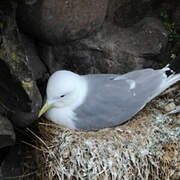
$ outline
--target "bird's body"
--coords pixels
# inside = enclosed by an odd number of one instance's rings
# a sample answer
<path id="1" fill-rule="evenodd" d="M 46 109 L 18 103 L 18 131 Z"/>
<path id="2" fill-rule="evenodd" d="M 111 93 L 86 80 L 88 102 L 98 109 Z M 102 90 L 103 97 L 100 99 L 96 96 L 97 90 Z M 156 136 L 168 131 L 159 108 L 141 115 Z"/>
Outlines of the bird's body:
<path id="1" fill-rule="evenodd" d="M 143 108 L 147 103 L 177 81 L 180 80 L 180 74 L 176 74 L 167 66 L 160 70 L 146 69 L 130 72 L 123 75 L 109 74 L 102 74 L 78 75 L 69 71 L 57 71 L 49 79 L 47 87 L 47 100 L 46 105 L 51 103 L 51 107 L 45 108 L 47 118 L 54 122 L 73 129 L 78 129 L 93 130 L 117 126 L 127 121 Z M 170 75 L 166 74 L 170 71 Z"/>

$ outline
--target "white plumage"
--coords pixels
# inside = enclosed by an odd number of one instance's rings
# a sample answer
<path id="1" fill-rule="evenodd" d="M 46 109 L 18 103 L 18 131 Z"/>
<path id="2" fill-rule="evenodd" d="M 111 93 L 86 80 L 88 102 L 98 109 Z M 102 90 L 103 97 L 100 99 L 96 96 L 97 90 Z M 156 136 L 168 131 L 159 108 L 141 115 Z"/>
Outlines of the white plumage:
<path id="1" fill-rule="evenodd" d="M 91 130 L 98 129 L 120 125 L 128 120 L 138 112 L 151 100 L 167 88 L 179 80 L 180 80 L 180 75 L 172 72 L 167 65 L 166 67 L 160 70 L 146 69 L 130 72 L 123 75 L 109 74 L 85 75 L 81 76 L 69 71 L 56 71 L 49 79 L 46 92 L 47 100 L 39 115 L 41 115 L 46 112 L 46 117 L 50 120 L 54 122 L 73 129 L 82 129 Z M 167 75 L 167 71 L 171 72 L 171 75 Z"/>

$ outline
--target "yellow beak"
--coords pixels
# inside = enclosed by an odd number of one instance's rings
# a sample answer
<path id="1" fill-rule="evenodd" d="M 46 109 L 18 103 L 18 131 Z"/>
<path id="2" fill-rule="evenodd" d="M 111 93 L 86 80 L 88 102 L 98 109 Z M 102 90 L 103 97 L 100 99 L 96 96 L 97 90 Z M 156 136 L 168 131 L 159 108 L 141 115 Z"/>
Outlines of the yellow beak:
<path id="1" fill-rule="evenodd" d="M 45 112 L 51 108 L 52 108 L 53 104 L 49 104 L 45 103 L 43 107 L 41 109 L 38 115 L 38 118 L 42 116 Z"/>

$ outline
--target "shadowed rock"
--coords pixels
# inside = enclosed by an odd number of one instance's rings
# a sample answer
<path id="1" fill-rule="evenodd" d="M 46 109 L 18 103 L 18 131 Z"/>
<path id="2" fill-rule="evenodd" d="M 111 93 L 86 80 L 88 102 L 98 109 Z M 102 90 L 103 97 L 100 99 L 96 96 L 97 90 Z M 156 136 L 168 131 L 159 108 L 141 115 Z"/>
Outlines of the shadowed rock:
<path id="1" fill-rule="evenodd" d="M 62 69 L 69 69 L 77 72 L 81 74 L 90 73 L 124 73 L 135 69 L 139 69 L 147 67 L 152 67 L 157 65 L 154 59 L 158 55 L 163 51 L 167 43 L 168 38 L 168 34 L 163 25 L 158 19 L 154 18 L 144 18 L 144 19 L 132 27 L 130 28 L 120 28 L 116 26 L 111 23 L 105 23 L 99 32 L 87 38 L 83 39 L 79 41 L 72 42 L 65 45 L 57 46 L 52 47 L 52 46 L 41 45 L 40 49 L 40 53 L 41 58 L 45 63 L 49 69 L 51 73 L 57 70 Z"/>
<path id="2" fill-rule="evenodd" d="M 35 80 L 43 76 L 41 72 L 37 73 L 34 71 L 43 71 L 45 70 L 41 62 L 39 62 L 39 67 L 33 68 L 33 60 L 35 56 L 37 61 L 40 61 L 33 47 L 29 45 L 23 41 L 21 36 L 16 25 L 15 18 L 15 9 L 12 4 L 7 2 L 8 3 L 3 5 L 6 7 L 6 11 L 1 13 L 2 20 L 2 26 L 0 27 L 1 35 L 0 58 L 0 109 L 2 113 L 6 113 L 9 119 L 12 120 L 15 126 L 26 126 L 33 122 L 36 118 L 41 105 L 41 96 L 37 87 Z"/>
<path id="3" fill-rule="evenodd" d="M 8 119 L 1 115 L 0 116 L 0 148 L 4 148 L 4 147 L 13 145 L 15 142 L 15 135 L 12 124 L 11 123 Z"/>
<path id="4" fill-rule="evenodd" d="M 116 0 L 112 0 L 109 2 L 110 6 L 109 4 L 108 18 L 116 24 L 121 27 L 129 27 L 133 25 L 143 19 L 148 13 L 151 10 L 153 2 L 155 2 L 155 0 Z"/>
<path id="5" fill-rule="evenodd" d="M 82 38 L 95 31 L 102 25 L 106 12 L 108 0 L 70 0 L 68 1 L 64 0 L 58 1 L 60 0 L 38 0 L 33 3 L 29 3 L 25 1 L 19 3 L 17 11 L 17 17 L 19 26 L 22 31 L 25 32 L 42 41 L 53 44 L 56 44 L 60 42 L 65 42 L 75 40 Z"/>
<path id="6" fill-rule="evenodd" d="M 174 12 L 173 16 L 174 26 L 175 24 L 175 28 L 179 34 L 180 32 L 180 3 L 179 3 L 175 11 Z M 180 38 L 179 36 L 176 38 Z"/>
<path id="7" fill-rule="evenodd" d="M 10 147 L 9 152 L 5 157 L 4 161 L 3 161 L 1 166 L 2 174 L 5 177 L 3 178 L 7 178 L 9 177 L 10 179 L 17 176 L 21 176 L 23 173 L 22 169 L 22 165 L 21 165 L 23 162 L 23 152 L 22 148 L 20 144 L 16 144 L 15 146 Z"/>

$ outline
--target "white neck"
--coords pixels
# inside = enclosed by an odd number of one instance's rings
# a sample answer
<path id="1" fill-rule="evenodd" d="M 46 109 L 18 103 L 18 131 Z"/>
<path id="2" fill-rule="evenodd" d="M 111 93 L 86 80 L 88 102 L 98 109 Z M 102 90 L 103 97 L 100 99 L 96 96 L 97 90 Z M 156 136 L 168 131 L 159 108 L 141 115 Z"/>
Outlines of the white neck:
<path id="1" fill-rule="evenodd" d="M 46 113 L 46 117 L 52 121 L 58 124 L 74 129 L 76 128 L 73 120 L 76 120 L 76 115 L 74 112 L 75 109 L 81 105 L 84 101 L 86 97 L 87 93 L 87 84 L 86 79 L 82 76 L 80 76 L 80 78 L 78 82 L 78 84 L 71 98 L 72 98 L 72 102 L 70 105 L 60 108 L 56 108 L 54 107 L 47 111 L 49 112 Z"/>

